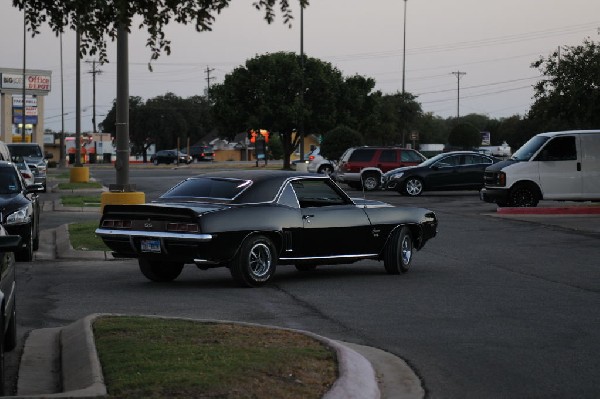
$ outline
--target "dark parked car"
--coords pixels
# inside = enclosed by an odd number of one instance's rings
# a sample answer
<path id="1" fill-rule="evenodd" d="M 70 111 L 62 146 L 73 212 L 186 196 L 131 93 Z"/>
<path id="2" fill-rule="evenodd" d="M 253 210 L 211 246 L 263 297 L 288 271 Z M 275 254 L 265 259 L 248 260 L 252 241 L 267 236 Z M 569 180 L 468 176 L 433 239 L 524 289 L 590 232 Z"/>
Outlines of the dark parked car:
<path id="1" fill-rule="evenodd" d="M 480 190 L 484 184 L 484 174 L 485 168 L 500 160 L 478 152 L 466 151 L 455 151 L 437 155 L 423 162 L 417 166 L 400 168 L 387 172 L 383 178 L 384 189 L 395 190 L 404 195 L 413 196 L 420 196 L 424 190 Z"/>
<path id="2" fill-rule="evenodd" d="M 13 252 L 18 249 L 21 241 L 21 237 L 14 235 L 9 235 L 4 228 L 0 225 L 0 305 L 2 310 L 0 324 L 0 330 L 3 334 L 0 338 L 0 395 L 4 395 L 4 352 L 12 351 L 16 347 L 17 339 L 16 314 L 15 258 Z"/>
<path id="3" fill-rule="evenodd" d="M 422 248 L 428 240 L 436 235 L 437 221 L 435 214 L 427 209 L 408 207 L 396 207 L 377 201 L 353 200 L 327 176 L 287 171 L 230 171 L 188 178 L 176 185 L 153 203 L 138 205 L 105 205 L 97 233 L 118 257 L 137 258 L 142 274 L 152 281 L 170 281 L 178 277 L 185 264 L 194 264 L 201 269 L 228 267 L 234 280 L 242 286 L 256 287 L 267 283 L 275 273 L 276 265 L 294 265 L 300 271 L 312 270 L 318 266 L 369 259 L 382 261 L 386 271 L 391 274 L 407 272 L 412 260 L 414 251 Z"/>
<path id="4" fill-rule="evenodd" d="M 383 174 L 391 170 L 399 167 L 417 165 L 427 159 L 421 154 L 415 150 L 396 147 L 356 147 L 354 148 L 349 148 L 342 156 L 336 166 L 333 175 L 334 179 L 356 189 L 363 187 L 366 191 L 376 190 L 380 188 Z"/>
<path id="5" fill-rule="evenodd" d="M 29 186 L 27 186 L 21 174 L 13 163 L 10 162 L 0 161 L 0 204 L 1 222 L 10 235 L 18 235 L 22 237 L 22 246 L 15 254 L 18 261 L 29 261 L 33 260 L 33 252 L 37 250 L 39 245 L 39 215 L 40 209 L 38 192 L 43 190 L 43 186 L 37 183 Z"/>
<path id="6" fill-rule="evenodd" d="M 198 161 L 214 161 L 214 149 L 210 146 L 195 146 L 190 147 L 189 155 L 194 159 Z"/>
<path id="7" fill-rule="evenodd" d="M 151 156 L 151 161 L 154 165 L 158 165 L 162 163 L 166 164 L 179 163 L 188 164 L 192 162 L 192 157 L 184 153 L 180 152 L 176 150 L 160 150 Z"/>

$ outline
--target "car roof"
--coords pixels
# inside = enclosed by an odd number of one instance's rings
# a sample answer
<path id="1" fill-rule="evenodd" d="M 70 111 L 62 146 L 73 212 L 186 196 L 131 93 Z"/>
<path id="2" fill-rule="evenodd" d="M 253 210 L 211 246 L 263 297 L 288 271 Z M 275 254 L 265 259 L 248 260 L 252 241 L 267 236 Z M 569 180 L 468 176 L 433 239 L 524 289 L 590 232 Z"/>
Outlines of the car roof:
<path id="1" fill-rule="evenodd" d="M 208 172 L 191 178 L 221 178 L 247 180 L 252 181 L 251 189 L 245 190 L 232 202 L 241 204 L 246 203 L 259 203 L 272 201 L 279 192 L 286 181 L 295 178 L 305 178 L 325 180 L 329 180 L 328 176 L 320 174 L 278 170 L 239 170 L 233 171 Z"/>
<path id="2" fill-rule="evenodd" d="M 600 130 L 570 130 L 566 131 L 562 131 L 548 132 L 540 133 L 540 136 L 552 137 L 561 135 L 578 134 L 600 134 Z"/>

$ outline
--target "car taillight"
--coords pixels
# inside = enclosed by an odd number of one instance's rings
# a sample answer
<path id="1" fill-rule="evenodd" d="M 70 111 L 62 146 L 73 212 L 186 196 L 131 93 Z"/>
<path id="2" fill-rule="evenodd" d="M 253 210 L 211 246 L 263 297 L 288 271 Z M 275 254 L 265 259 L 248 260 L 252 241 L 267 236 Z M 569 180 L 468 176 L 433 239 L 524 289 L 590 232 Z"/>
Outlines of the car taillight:
<path id="1" fill-rule="evenodd" d="M 22 176 L 27 179 L 27 178 L 31 178 L 33 176 L 30 173 L 26 172 L 22 172 Z"/>
<path id="2" fill-rule="evenodd" d="M 316 158 L 312 155 L 308 157 L 309 161 L 311 161 L 315 159 Z"/>
<path id="3" fill-rule="evenodd" d="M 199 228 L 197 224 L 189 223 L 168 223 L 166 227 L 167 231 L 178 232 L 185 232 L 194 233 L 199 231 Z"/>
<path id="4" fill-rule="evenodd" d="M 102 227 L 107 228 L 127 229 L 131 228 L 131 224 L 132 225 L 130 220 L 119 220 L 107 219 L 102 222 Z"/>

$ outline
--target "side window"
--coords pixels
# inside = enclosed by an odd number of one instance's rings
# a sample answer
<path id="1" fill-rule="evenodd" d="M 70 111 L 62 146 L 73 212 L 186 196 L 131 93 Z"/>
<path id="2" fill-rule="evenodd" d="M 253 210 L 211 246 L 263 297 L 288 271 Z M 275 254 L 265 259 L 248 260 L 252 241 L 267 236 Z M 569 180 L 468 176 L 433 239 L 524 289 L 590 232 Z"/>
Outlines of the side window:
<path id="1" fill-rule="evenodd" d="M 490 164 L 493 162 L 488 158 L 483 156 L 477 155 L 465 155 L 465 159 L 464 164 L 467 165 L 477 165 L 486 164 Z"/>
<path id="2" fill-rule="evenodd" d="M 456 166 L 460 164 L 460 155 L 452 155 L 444 158 L 438 161 L 435 165 L 439 167 L 449 167 Z"/>
<path id="3" fill-rule="evenodd" d="M 317 207 L 339 205 L 343 205 L 346 203 L 344 198 L 331 186 L 324 180 L 317 179 L 309 179 L 305 180 L 296 180 L 291 183 L 295 192 L 300 208 Z"/>
<path id="4" fill-rule="evenodd" d="M 291 184 L 287 184 L 284 189 L 277 202 L 279 204 L 287 206 L 294 208 L 299 208 L 299 204 L 297 199 L 296 194 L 293 189 Z"/>
<path id="5" fill-rule="evenodd" d="M 573 136 L 565 136 L 563 137 L 556 137 L 550 140 L 543 148 L 538 160 L 547 161 L 556 161 L 577 160 L 577 155 L 575 137 Z"/>
<path id="6" fill-rule="evenodd" d="M 385 163 L 383 162 L 390 163 L 396 163 L 397 161 L 397 151 L 392 149 L 385 149 L 387 150 L 382 150 L 380 154 L 379 161 L 380 162 Z"/>
<path id="7" fill-rule="evenodd" d="M 353 151 L 348 160 L 348 162 L 367 162 L 371 161 L 374 155 L 376 150 L 374 149 L 357 149 Z"/>
<path id="8" fill-rule="evenodd" d="M 423 161 L 422 159 L 417 152 L 409 150 L 402 150 L 401 155 L 401 161 L 406 162 L 416 162 L 420 163 Z"/>

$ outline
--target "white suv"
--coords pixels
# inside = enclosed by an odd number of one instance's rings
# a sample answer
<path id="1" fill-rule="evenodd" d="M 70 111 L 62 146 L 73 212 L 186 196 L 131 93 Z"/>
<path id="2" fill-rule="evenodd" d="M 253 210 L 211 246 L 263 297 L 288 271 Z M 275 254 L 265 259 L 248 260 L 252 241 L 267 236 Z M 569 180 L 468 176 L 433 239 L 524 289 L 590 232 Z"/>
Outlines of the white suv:
<path id="1" fill-rule="evenodd" d="M 316 147 L 314 150 L 309 153 L 307 157 L 308 161 L 307 168 L 308 172 L 315 173 L 325 174 L 330 175 L 334 169 L 334 165 L 332 161 L 326 159 L 320 155 L 320 147 Z"/>

